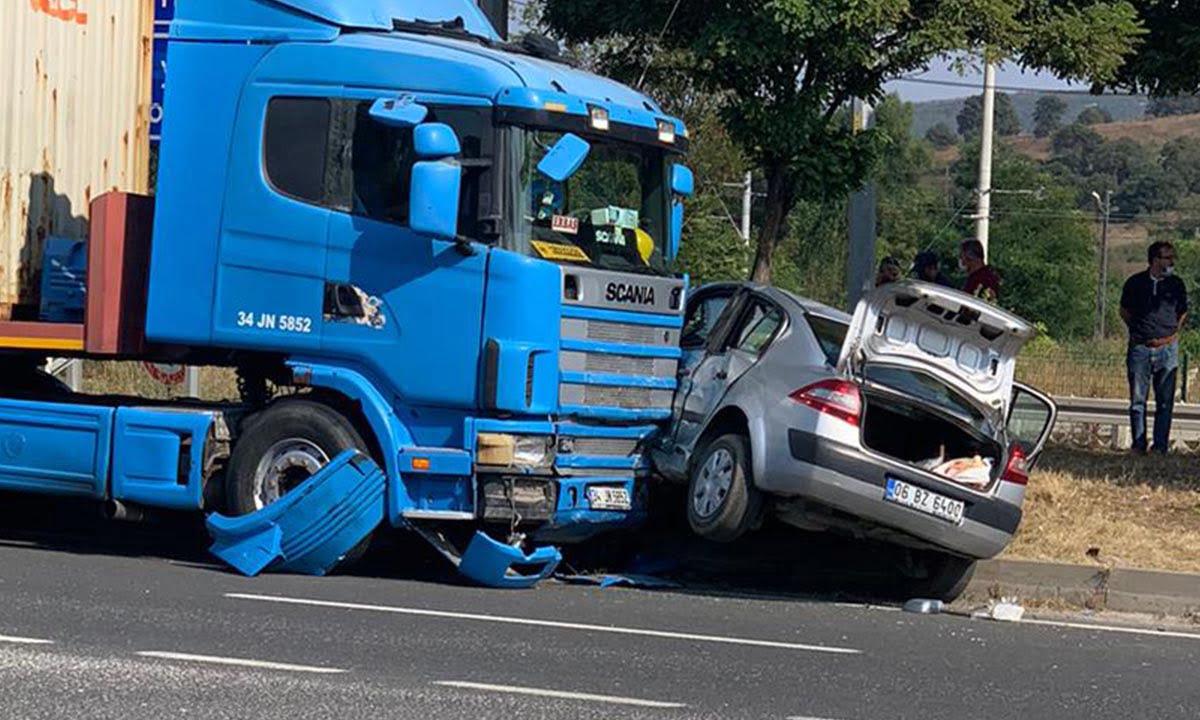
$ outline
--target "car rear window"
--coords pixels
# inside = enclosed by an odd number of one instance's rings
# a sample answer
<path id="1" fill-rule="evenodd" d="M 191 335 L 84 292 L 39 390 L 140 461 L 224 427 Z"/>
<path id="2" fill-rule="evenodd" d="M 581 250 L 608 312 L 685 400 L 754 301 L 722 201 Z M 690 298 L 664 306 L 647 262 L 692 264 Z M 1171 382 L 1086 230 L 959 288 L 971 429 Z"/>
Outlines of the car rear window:
<path id="1" fill-rule="evenodd" d="M 848 324 L 817 315 L 807 315 L 806 319 L 816 338 L 830 366 L 836 366 L 849 328 Z"/>
<path id="2" fill-rule="evenodd" d="M 938 407 L 966 421 L 976 429 L 988 435 L 993 435 L 993 429 L 991 424 L 979 408 L 964 396 L 944 383 L 931 376 L 921 372 L 891 365 L 867 363 L 863 368 L 863 378 L 869 382 L 899 391 L 909 396 Z"/>

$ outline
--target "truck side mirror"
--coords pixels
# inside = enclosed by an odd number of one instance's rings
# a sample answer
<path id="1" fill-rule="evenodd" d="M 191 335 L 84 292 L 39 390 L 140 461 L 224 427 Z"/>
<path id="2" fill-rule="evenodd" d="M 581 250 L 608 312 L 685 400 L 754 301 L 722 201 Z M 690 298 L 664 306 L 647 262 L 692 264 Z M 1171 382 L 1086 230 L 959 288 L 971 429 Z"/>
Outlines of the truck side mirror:
<path id="1" fill-rule="evenodd" d="M 590 153 L 591 146 L 587 141 L 573 134 L 568 133 L 562 137 L 546 154 L 539 163 L 537 168 L 540 173 L 559 183 L 563 183 L 578 171 Z"/>
<path id="2" fill-rule="evenodd" d="M 414 152 L 420 159 L 414 164 L 411 175 L 409 214 L 411 229 L 420 234 L 447 241 L 458 241 L 458 220 L 462 181 L 462 167 L 455 158 L 462 152 L 459 140 L 453 129 L 447 125 L 439 123 L 425 123 L 415 127 L 413 135 Z"/>
<path id="3" fill-rule="evenodd" d="M 677 259 L 680 248 L 684 215 L 684 208 L 683 199 L 694 195 L 694 173 L 687 167 L 680 164 L 672 165 L 671 184 L 673 197 L 671 207 L 670 229 L 666 251 L 666 257 L 671 260 Z"/>

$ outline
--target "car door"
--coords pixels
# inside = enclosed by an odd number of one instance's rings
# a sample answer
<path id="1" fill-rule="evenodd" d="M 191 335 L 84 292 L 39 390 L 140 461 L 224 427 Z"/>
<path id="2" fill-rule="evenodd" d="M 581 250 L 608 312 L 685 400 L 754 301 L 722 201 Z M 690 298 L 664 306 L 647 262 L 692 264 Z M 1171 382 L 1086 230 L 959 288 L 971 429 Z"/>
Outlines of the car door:
<path id="1" fill-rule="evenodd" d="M 1033 469 L 1054 427 L 1057 414 L 1057 406 L 1048 396 L 1026 385 L 1015 383 L 1007 426 L 1009 440 L 1018 445 L 1026 456 L 1027 469 Z"/>
<path id="2" fill-rule="evenodd" d="M 711 337 L 703 357 L 685 380 L 689 390 L 683 399 L 676 423 L 675 443 L 677 447 L 691 448 L 731 385 L 753 366 L 783 325 L 783 312 L 772 303 L 751 293 L 744 293 L 731 303 Z"/>

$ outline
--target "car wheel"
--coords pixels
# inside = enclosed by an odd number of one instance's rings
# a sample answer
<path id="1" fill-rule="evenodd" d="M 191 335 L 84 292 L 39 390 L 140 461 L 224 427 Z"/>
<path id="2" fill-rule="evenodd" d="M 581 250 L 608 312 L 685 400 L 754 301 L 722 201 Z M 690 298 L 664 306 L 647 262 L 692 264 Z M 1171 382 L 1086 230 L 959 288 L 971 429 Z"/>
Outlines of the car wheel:
<path id="1" fill-rule="evenodd" d="M 910 597 L 916 597 L 940 600 L 947 603 L 955 601 L 965 591 L 973 576 L 977 564 L 975 560 L 937 552 L 923 553 L 920 563 L 924 571 L 921 577 L 908 579 L 907 592 Z"/>
<path id="2" fill-rule="evenodd" d="M 227 511 L 236 516 L 253 513 L 280 499 L 317 473 L 334 458 L 345 450 L 354 449 L 367 452 L 366 444 L 350 422 L 340 414 L 326 405 L 306 400 L 286 400 L 270 406 L 246 420 L 231 453 L 225 481 Z M 369 541 L 369 536 L 351 551 L 341 565 L 356 561 L 365 552 Z"/>
<path id="3" fill-rule="evenodd" d="M 748 440 L 741 435 L 729 434 L 717 438 L 708 444 L 699 455 L 690 472 L 687 503 L 689 524 L 697 535 L 716 542 L 731 542 L 742 536 L 758 522 L 762 505 L 761 493 L 753 486 Z"/>

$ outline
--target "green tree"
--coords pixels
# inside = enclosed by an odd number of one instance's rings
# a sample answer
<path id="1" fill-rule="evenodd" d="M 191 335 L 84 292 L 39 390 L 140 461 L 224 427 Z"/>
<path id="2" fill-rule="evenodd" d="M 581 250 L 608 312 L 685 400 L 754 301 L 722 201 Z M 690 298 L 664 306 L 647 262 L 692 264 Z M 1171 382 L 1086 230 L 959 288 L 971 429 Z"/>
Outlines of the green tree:
<path id="1" fill-rule="evenodd" d="M 633 82 L 665 60 L 674 72 L 685 72 L 694 86 L 719 99 L 722 122 L 747 159 L 763 174 L 766 193 L 752 273 L 754 280 L 770 282 L 776 249 L 787 234 L 788 219 L 799 202 L 831 203 L 863 183 L 886 144 L 873 132 L 855 133 L 838 119 L 839 110 L 853 97 L 879 99 L 886 80 L 926 66 L 930 60 L 954 51 L 987 48 L 992 59 L 1015 58 L 1025 67 L 1051 68 L 1069 79 L 1107 81 L 1113 77 L 1139 32 L 1134 7 L 1126 0 L 949 0 L 938 2 L 903 0 L 744 0 L 691 0 L 681 13 L 679 0 L 612 1 L 608 0 L 546 0 L 544 19 L 550 29 L 569 43 L 603 43 L 601 60 L 606 72 Z"/>
<path id="2" fill-rule="evenodd" d="M 955 131 L 942 121 L 933 126 L 926 132 L 925 139 L 938 149 L 943 149 L 951 147 L 957 144 L 959 139 Z"/>
<path id="3" fill-rule="evenodd" d="M 1092 175 L 1104 175 L 1111 179 L 1110 185 L 1115 188 L 1123 185 L 1136 176 L 1144 173 L 1156 165 L 1156 159 L 1147 147 L 1129 138 L 1122 138 L 1117 140 L 1103 142 L 1093 151 L 1091 159 Z"/>
<path id="4" fill-rule="evenodd" d="M 1034 117 L 1035 124 L 1034 131 L 1035 136 L 1041 138 L 1049 137 L 1059 130 L 1062 124 L 1062 120 L 1068 108 L 1067 103 L 1056 95 L 1042 95 L 1038 100 L 1035 106 Z"/>
<path id="5" fill-rule="evenodd" d="M 1157 166 L 1151 166 L 1131 177 L 1117 192 L 1113 197 L 1113 205 L 1123 213 L 1137 215 L 1166 211 L 1176 208 L 1187 190 L 1183 180 L 1176 176 L 1169 174 Z"/>
<path id="6" fill-rule="evenodd" d="M 1094 160 L 1104 141 L 1103 137 L 1090 128 L 1077 124 L 1072 124 L 1054 134 L 1051 143 L 1051 162 L 1065 168 L 1072 174 L 1078 177 L 1087 177 L 1094 173 Z"/>
<path id="7" fill-rule="evenodd" d="M 1000 136 L 1015 136 L 1021 132 L 1021 125 L 1011 98 L 1008 94 L 997 92 L 995 98 L 995 110 L 994 125 L 995 133 Z M 962 108 L 956 118 L 959 134 L 966 138 L 981 133 L 983 111 L 982 113 L 983 99 L 982 95 L 976 95 L 965 100 Z"/>
<path id="8" fill-rule="evenodd" d="M 1077 115 L 1076 122 L 1083 125 L 1093 125 L 1113 122 L 1112 114 L 1106 110 L 1097 106 L 1093 105 L 1085 108 Z"/>
<path id="9" fill-rule="evenodd" d="M 1153 98 L 1148 105 L 1146 114 L 1152 117 L 1164 117 L 1200 113 L 1200 96 L 1194 95 L 1184 95 L 1158 98 Z"/>
<path id="10" fill-rule="evenodd" d="M 1189 137 L 1179 137 L 1167 142 L 1161 150 L 1161 162 L 1163 170 L 1167 173 L 1180 179 L 1190 193 L 1200 193 L 1200 140 Z"/>
<path id="11" fill-rule="evenodd" d="M 1195 42 L 1200 35 L 1200 6 L 1195 2 L 1180 2 L 1176 0 L 1139 0 L 1136 4 L 1140 22 L 1146 33 L 1127 62 L 1122 65 L 1112 80 L 1099 83 L 1104 87 L 1115 87 L 1146 92 L 1159 97 L 1200 93 L 1200 74 L 1195 70 L 1200 64 L 1200 43 Z"/>

